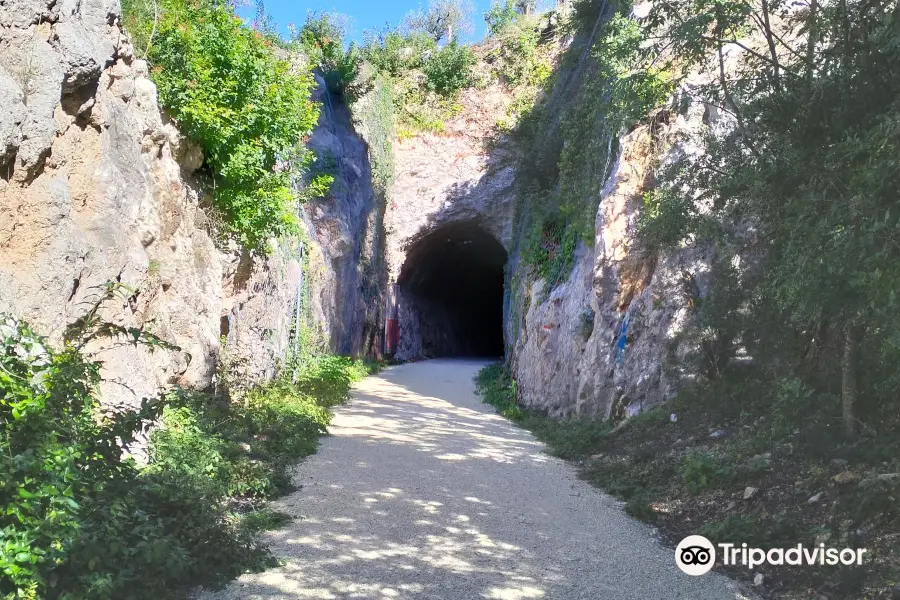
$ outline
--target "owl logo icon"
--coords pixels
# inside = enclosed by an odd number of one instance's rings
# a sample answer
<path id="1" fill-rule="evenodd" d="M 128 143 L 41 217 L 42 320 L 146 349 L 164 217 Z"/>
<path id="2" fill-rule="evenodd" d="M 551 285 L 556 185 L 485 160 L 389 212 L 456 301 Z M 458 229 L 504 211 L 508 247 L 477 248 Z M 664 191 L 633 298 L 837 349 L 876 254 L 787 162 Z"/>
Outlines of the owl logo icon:
<path id="1" fill-rule="evenodd" d="M 685 538 L 677 545 L 675 552 L 676 564 L 680 570 L 689 575 L 696 576 L 704 574 L 710 571 L 714 565 L 715 561 L 715 550 L 714 546 L 707 538 L 697 535 L 693 535 Z"/>

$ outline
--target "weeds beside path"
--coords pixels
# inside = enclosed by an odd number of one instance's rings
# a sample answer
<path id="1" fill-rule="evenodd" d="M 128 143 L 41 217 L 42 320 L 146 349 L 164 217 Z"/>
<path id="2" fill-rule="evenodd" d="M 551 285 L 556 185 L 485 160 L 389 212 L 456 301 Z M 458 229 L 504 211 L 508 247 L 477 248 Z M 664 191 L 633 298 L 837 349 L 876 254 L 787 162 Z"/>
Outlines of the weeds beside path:
<path id="1" fill-rule="evenodd" d="M 486 367 L 477 375 L 477 384 L 485 402 L 544 441 L 554 455 L 577 462 L 581 478 L 627 502 L 626 509 L 632 516 L 655 525 L 672 546 L 689 534 L 702 534 L 715 543 L 728 542 L 765 548 L 820 545 L 841 548 L 867 548 L 869 558 L 861 567 L 831 566 L 787 566 L 732 570 L 726 573 L 751 581 L 762 573 L 760 591 L 779 599 L 839 600 L 894 600 L 900 596 L 900 484 L 900 435 L 889 430 L 851 442 L 841 440 L 837 425 L 822 417 L 822 410 L 804 404 L 809 398 L 789 385 L 769 398 L 762 384 L 747 376 L 700 385 L 667 404 L 634 417 L 615 428 L 604 422 L 587 419 L 559 421 L 517 406 L 515 382 L 500 364 Z"/>
<path id="2" fill-rule="evenodd" d="M 81 351 L 77 338 L 57 349 L 16 318 L 0 314 L 0 597 L 4 600 L 155 600 L 183 598 L 191 586 L 219 582 L 272 563 L 271 555 L 254 534 L 284 521 L 282 516 L 266 510 L 266 501 L 290 489 L 289 467 L 313 452 L 331 417 L 328 408 L 346 400 L 351 383 L 370 372 L 366 365 L 338 356 L 311 356 L 283 379 L 250 390 L 236 398 L 179 390 L 145 401 L 140 410 L 113 410 L 99 402 L 100 363 Z M 124 451 L 149 432 L 148 464 L 142 467 Z M 157 337 L 127 334 L 134 343 L 163 344 Z"/>

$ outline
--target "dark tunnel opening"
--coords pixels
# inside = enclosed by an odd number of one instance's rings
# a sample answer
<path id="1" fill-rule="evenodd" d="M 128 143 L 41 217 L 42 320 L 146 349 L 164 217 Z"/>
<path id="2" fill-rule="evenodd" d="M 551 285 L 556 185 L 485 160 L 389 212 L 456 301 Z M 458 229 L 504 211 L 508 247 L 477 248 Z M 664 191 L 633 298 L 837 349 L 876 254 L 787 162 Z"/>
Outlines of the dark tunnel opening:
<path id="1" fill-rule="evenodd" d="M 420 335 L 423 357 L 471 356 L 495 357 L 504 355 L 503 325 L 504 266 L 507 259 L 506 249 L 491 235 L 474 223 L 454 223 L 435 230 L 410 245 L 398 281 L 402 302 L 407 305 L 409 318 L 417 321 L 411 329 Z"/>

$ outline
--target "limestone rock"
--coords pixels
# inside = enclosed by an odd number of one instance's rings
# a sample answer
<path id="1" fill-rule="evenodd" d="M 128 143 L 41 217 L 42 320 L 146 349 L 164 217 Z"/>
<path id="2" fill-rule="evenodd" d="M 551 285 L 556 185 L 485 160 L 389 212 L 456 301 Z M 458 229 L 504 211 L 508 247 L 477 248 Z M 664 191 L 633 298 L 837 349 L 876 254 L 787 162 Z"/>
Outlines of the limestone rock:
<path id="1" fill-rule="evenodd" d="M 23 95 L 21 90 L 13 79 L 4 73 L 0 72 L 0 104 L 3 108 L 4 115 L 0 122 L 0 172 L 10 168 L 20 144 L 22 136 L 21 128 L 26 112 L 26 108 L 23 102 Z"/>
<path id="2" fill-rule="evenodd" d="M 550 291 L 540 281 L 525 289 L 511 292 L 521 296 L 524 313 L 519 323 L 507 323 L 507 338 L 515 341 L 510 358 L 524 407 L 548 411 L 551 416 L 590 415 L 618 422 L 674 397 L 683 381 L 695 377 L 698 336 L 691 298 L 704 296 L 709 288 L 712 248 L 688 247 L 660 254 L 642 249 L 634 241 L 634 224 L 639 217 L 646 182 L 652 180 L 656 165 L 671 165 L 683 156 L 702 152 L 704 136 L 714 127 L 726 129 L 724 116 L 710 118 L 705 104 L 685 92 L 684 112 L 670 117 L 660 130 L 652 133 L 648 126 L 640 125 L 620 139 L 620 149 L 600 196 L 594 227 L 594 247 L 579 244 L 570 276 Z M 588 306 L 594 314 L 590 337 L 582 338 L 580 317 Z M 560 323 L 562 327 L 545 333 L 543 323 Z M 661 154 L 646 151 L 650 147 L 664 148 Z"/>
<path id="3" fill-rule="evenodd" d="M 209 233 L 208 217 L 200 206 L 200 193 L 185 174 L 203 158 L 161 116 L 153 83 L 147 77 L 146 63 L 134 60 L 126 36 L 118 24 L 119 3 L 100 0 L 15 0 L 0 9 L 0 151 L 0 310 L 14 313 L 57 344 L 66 326 L 85 313 L 100 285 L 117 281 L 130 287 L 128 299 L 108 302 L 99 317 L 128 327 L 141 327 L 182 348 L 182 352 L 156 351 L 120 344 L 93 343 L 87 350 L 100 353 L 103 363 L 102 401 L 115 406 L 133 406 L 175 384 L 204 389 L 213 383 L 220 351 L 219 335 L 226 335 L 243 379 L 255 383 L 271 376 L 286 354 L 297 290 L 296 250 L 287 239 L 265 259 L 244 265 L 238 252 L 217 249 Z"/>
<path id="4" fill-rule="evenodd" d="M 860 480 L 860 476 L 854 472 L 849 470 L 846 470 L 834 476 L 833 479 L 837 484 L 842 485 L 849 485 L 857 482 Z"/>

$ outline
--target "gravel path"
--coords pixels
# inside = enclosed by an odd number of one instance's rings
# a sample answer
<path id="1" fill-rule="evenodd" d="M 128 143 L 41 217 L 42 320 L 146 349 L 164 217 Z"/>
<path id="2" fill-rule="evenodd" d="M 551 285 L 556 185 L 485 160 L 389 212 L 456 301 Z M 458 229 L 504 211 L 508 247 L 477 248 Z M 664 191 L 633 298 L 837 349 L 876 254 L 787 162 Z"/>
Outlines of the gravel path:
<path id="1" fill-rule="evenodd" d="M 576 478 L 573 467 L 543 453 L 542 445 L 527 432 L 512 425 L 479 401 L 471 378 L 484 363 L 475 361 L 437 360 L 392 367 L 358 384 L 351 403 L 337 409 L 330 436 L 324 440 L 318 453 L 298 466 L 295 480 L 302 488 L 274 504 L 296 520 L 268 536 L 283 566 L 262 573 L 243 576 L 222 591 L 201 593 L 202 600 L 279 600 L 299 598 L 334 599 L 418 599 L 469 600 L 479 599 L 692 600 L 745 598 L 732 581 L 712 573 L 698 577 L 685 576 L 675 567 L 673 551 L 659 546 L 648 528 L 626 516 L 613 500 Z"/>

